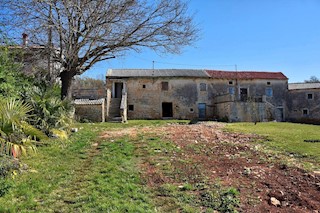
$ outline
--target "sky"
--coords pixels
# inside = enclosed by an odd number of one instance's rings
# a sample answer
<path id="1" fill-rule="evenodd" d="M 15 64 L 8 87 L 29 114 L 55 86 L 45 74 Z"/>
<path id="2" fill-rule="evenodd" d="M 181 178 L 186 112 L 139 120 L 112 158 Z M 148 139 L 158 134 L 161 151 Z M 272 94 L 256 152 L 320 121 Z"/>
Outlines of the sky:
<path id="1" fill-rule="evenodd" d="M 160 55 L 149 50 L 138 53 L 130 52 L 123 57 L 110 60 L 96 64 L 92 69 L 87 71 L 83 76 L 102 78 L 108 69 L 153 69 L 204 69 L 234 71 L 259 71 L 282 72 L 289 78 L 289 83 L 302 82 L 313 76 L 320 78 L 320 0 L 189 0 L 189 13 L 195 13 L 194 20 L 200 29 L 200 39 L 191 46 L 183 48 L 181 54 L 177 55 L 170 54 L 166 55 Z"/>

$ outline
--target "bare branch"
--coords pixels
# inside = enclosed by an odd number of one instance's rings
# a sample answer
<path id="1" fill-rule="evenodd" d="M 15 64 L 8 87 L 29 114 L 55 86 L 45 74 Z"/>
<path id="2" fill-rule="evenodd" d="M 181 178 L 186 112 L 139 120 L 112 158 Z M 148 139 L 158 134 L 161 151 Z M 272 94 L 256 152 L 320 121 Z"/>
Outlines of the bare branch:
<path id="1" fill-rule="evenodd" d="M 87 70 L 98 61 L 111 59 L 129 50 L 138 51 L 147 48 L 166 53 L 179 53 L 184 46 L 191 45 L 198 37 L 198 30 L 193 23 L 193 16 L 188 14 L 188 8 L 184 0 L 157 0 L 153 1 L 147 0 L 17 0 L 13 1 L 7 0 L 0 0 L 1 6 L 1 14 L 7 12 L 15 18 L 7 24 L 15 28 L 15 33 L 20 34 L 26 31 L 30 36 L 31 43 L 44 45 L 46 48 L 59 50 L 59 54 L 53 55 L 55 61 L 59 61 L 63 67 L 63 72 L 69 72 L 80 74 Z M 52 37 L 51 42 L 48 42 L 48 31 L 49 27 Z M 2 25 L 0 23 L 0 30 L 5 29 Z"/>

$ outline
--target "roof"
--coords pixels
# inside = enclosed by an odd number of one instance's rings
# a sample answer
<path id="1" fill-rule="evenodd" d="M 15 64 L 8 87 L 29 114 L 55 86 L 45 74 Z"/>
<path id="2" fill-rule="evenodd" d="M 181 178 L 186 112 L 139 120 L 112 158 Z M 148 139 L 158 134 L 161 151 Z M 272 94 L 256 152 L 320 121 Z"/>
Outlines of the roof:
<path id="1" fill-rule="evenodd" d="M 232 71 L 225 71 L 211 70 L 207 70 L 207 74 L 208 73 L 210 77 L 218 79 L 271 79 L 282 80 L 286 80 L 288 79 L 283 73 L 279 72 L 267 72 L 247 71 L 236 71 L 238 72 Z"/>
<path id="2" fill-rule="evenodd" d="M 109 71 L 108 69 L 107 77 L 209 77 L 207 73 L 203 70 L 183 69 L 110 69 Z"/>
<path id="3" fill-rule="evenodd" d="M 95 100 L 83 99 L 76 99 L 74 100 L 74 104 L 79 105 L 99 105 L 103 104 L 104 100 L 104 98 Z"/>
<path id="4" fill-rule="evenodd" d="M 289 83 L 288 85 L 288 89 L 291 90 L 296 90 L 311 89 L 320 89 L 320 83 Z"/>
<path id="5" fill-rule="evenodd" d="M 205 70 L 187 69 L 110 69 L 107 73 L 107 77 L 209 77 L 217 79 L 267 79 L 286 80 L 288 79 L 283 73 L 279 72 L 271 72 L 237 71 L 239 72 L 231 71 Z"/>

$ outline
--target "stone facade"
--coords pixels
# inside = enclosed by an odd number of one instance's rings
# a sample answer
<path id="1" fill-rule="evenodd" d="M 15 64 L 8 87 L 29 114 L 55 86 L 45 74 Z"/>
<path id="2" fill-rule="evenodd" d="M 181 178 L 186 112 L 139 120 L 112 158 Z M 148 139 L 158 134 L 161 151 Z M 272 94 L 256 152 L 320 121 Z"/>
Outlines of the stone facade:
<path id="1" fill-rule="evenodd" d="M 127 89 L 127 101 L 128 111 L 127 113 L 128 119 L 159 119 L 163 118 L 186 119 L 194 119 L 199 117 L 199 109 L 201 112 L 201 119 L 209 119 L 213 117 L 213 109 L 212 100 L 210 97 L 212 94 L 208 79 L 203 79 L 199 78 L 195 79 L 187 78 L 138 78 L 140 79 L 110 80 L 107 84 L 107 89 L 111 95 L 111 100 L 115 101 L 117 99 L 115 96 L 115 92 L 113 88 L 116 83 L 123 83 Z M 167 89 L 163 88 L 165 83 L 167 85 Z M 200 89 L 200 84 L 205 88 Z"/>
<path id="2" fill-rule="evenodd" d="M 232 121 L 256 121 L 277 120 L 281 121 L 285 120 L 285 100 L 288 84 L 287 79 L 282 73 L 234 72 L 211 71 L 199 70 L 110 70 L 107 76 L 107 98 L 106 115 L 108 120 L 120 116 L 119 110 L 122 94 L 126 94 L 128 110 L 127 115 L 128 119 L 160 119 L 164 118 L 185 119 L 198 119 L 209 120 L 216 119 Z"/>
<path id="3" fill-rule="evenodd" d="M 283 79 L 220 79 L 218 80 L 214 80 L 215 94 L 215 114 L 218 119 L 233 121 L 266 121 L 270 120 L 285 121 L 285 99 L 287 95 L 287 80 Z"/>
<path id="4" fill-rule="evenodd" d="M 288 116 L 288 121 L 295 122 L 307 123 L 320 124 L 320 83 L 298 83 L 294 84 L 289 84 L 289 88 L 287 100 Z"/>

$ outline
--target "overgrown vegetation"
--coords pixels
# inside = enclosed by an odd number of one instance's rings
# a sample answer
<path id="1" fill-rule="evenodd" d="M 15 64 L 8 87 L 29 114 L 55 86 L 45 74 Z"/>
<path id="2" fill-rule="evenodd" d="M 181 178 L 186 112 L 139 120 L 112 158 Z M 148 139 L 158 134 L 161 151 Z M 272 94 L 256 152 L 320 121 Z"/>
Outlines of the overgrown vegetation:
<path id="1" fill-rule="evenodd" d="M 26 102 L 30 104 L 33 108 L 33 112 L 36 116 L 30 121 L 34 126 L 42 131 L 48 135 L 52 135 L 54 129 L 59 129 L 68 131 L 73 121 L 72 116 L 73 110 L 73 106 L 69 100 L 60 100 L 60 87 L 56 85 L 49 86 L 41 84 L 34 87 L 28 92 L 23 97 Z"/>
<path id="2" fill-rule="evenodd" d="M 0 155 L 9 155 L 16 158 L 31 151 L 32 152 L 36 151 L 36 146 L 39 142 L 47 139 L 47 136 L 51 136 L 54 129 L 67 130 L 70 126 L 72 122 L 72 107 L 70 102 L 66 101 L 61 101 L 59 97 L 60 92 L 58 87 L 50 84 L 43 79 L 45 78 L 33 79 L 24 74 L 23 65 L 18 62 L 22 56 L 22 52 L 14 48 L 9 49 L 3 45 L 0 49 L 0 94 L 1 98 L 0 103 Z"/>
<path id="3" fill-rule="evenodd" d="M 15 58 L 19 57 L 20 53 L 18 51 L 14 50 L 10 50 L 6 47 L 0 46 L 0 97 L 2 98 L 6 98 L 10 97 L 15 98 L 20 98 L 22 94 L 23 94 L 27 91 L 32 87 L 32 79 L 26 76 L 21 72 L 22 68 L 22 64 L 18 63 L 15 62 Z"/>
<path id="4" fill-rule="evenodd" d="M 72 121 L 71 113 L 72 109 L 70 102 L 60 100 L 60 92 L 57 86 L 52 86 L 41 77 L 34 79 L 24 74 L 23 69 L 23 65 L 19 62 L 22 56 L 22 52 L 17 49 L 1 46 L 0 49 L 0 197 L 6 196 L 10 191 L 15 189 L 15 187 L 19 182 L 20 175 L 16 175 L 24 172 L 28 166 L 25 162 L 20 160 L 21 156 L 36 152 L 37 146 L 47 140 L 55 130 L 68 130 Z M 18 194 L 24 193 L 24 187 L 19 188 Z M 1 204 L 0 211 L 3 212 L 3 206 L 7 206 Z M 30 178 L 30 172 L 27 177 Z M 27 184 L 24 181 L 22 185 Z M 10 211 L 16 211 L 11 209 Z"/>

